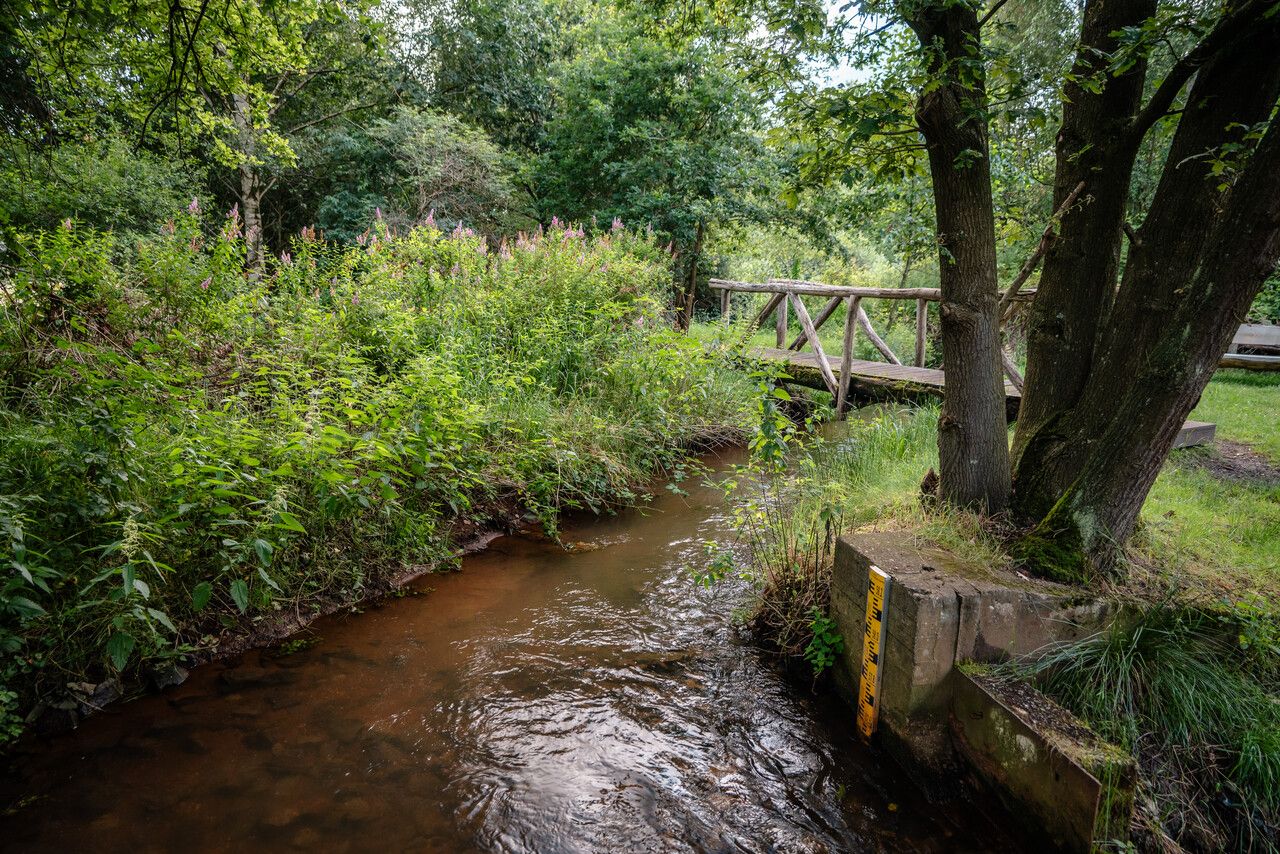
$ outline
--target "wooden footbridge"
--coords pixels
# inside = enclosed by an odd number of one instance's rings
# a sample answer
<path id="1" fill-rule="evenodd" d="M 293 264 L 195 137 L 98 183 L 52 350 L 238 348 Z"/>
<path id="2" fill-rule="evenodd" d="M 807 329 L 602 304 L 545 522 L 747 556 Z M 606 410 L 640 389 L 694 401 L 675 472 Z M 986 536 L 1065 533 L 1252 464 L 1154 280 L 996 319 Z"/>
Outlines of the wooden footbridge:
<path id="1" fill-rule="evenodd" d="M 709 287 L 720 291 L 722 318 L 730 322 L 733 292 L 770 294 L 768 301 L 751 322 L 751 329 L 762 325 L 773 315 L 777 347 L 755 348 L 752 354 L 767 361 L 786 364 L 794 382 L 828 390 L 836 400 L 837 412 L 843 414 L 854 397 L 873 400 L 917 400 L 944 395 L 945 370 L 925 367 L 928 303 L 942 300 L 938 288 L 889 288 L 843 287 L 790 279 L 772 279 L 762 284 L 712 279 Z M 872 326 L 861 301 L 869 298 L 914 300 L 916 309 L 913 365 L 905 365 Z M 844 302 L 847 306 L 840 357 L 836 363 L 825 352 L 817 332 Z M 1023 378 L 1008 353 L 1002 351 L 1007 418 L 1015 421 L 1021 401 Z M 1212 442 L 1215 432 L 1214 424 L 1187 421 L 1175 443 L 1175 448 Z M 1021 292 L 1012 286 L 1001 300 L 1000 308 L 1002 324 L 1011 317 L 1017 304 L 1034 298 L 1034 291 Z M 854 359 L 856 335 L 860 329 L 885 361 Z M 816 316 L 810 315 L 802 296 L 823 296 L 827 300 Z M 791 309 L 801 324 L 801 332 L 788 342 Z"/>

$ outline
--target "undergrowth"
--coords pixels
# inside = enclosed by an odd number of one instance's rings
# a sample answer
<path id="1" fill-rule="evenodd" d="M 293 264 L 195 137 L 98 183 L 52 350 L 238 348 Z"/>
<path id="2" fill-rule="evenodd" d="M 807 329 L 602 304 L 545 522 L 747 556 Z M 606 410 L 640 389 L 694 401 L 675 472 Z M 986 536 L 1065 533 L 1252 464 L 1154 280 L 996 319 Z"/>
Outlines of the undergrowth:
<path id="1" fill-rule="evenodd" d="M 1244 596 L 1238 577 L 1228 598 L 1210 608 L 1194 604 L 1186 590 L 1131 599 L 1127 617 L 1100 635 L 1011 668 L 1018 676 L 1033 679 L 1102 734 L 1135 754 L 1141 771 L 1142 848 L 1167 851 L 1170 840 L 1193 851 L 1275 851 L 1280 827 L 1280 620 L 1273 600 Z M 807 661 L 815 675 L 833 664 L 844 642 L 827 616 L 832 562 L 836 537 L 855 530 L 890 529 L 949 550 L 966 562 L 992 566 L 1009 565 L 1001 540 L 977 516 L 921 503 L 920 476 L 936 463 L 936 409 L 868 409 L 813 432 L 780 419 L 785 396 L 772 375 L 761 374 L 760 425 L 753 463 L 726 481 L 747 555 L 742 567 L 730 566 L 720 554 L 717 577 L 735 571 L 754 583 L 759 594 L 749 622 L 763 640 L 791 659 Z M 1171 524 L 1186 524 L 1182 511 L 1166 516 L 1158 492 L 1141 543 L 1157 547 Z M 1175 575 L 1180 554 L 1162 554 Z"/>
<path id="2" fill-rule="evenodd" d="M 444 233 L 429 225 L 398 236 L 379 225 L 352 248 L 338 248 L 306 230 L 259 275 L 244 275 L 245 247 L 237 215 L 210 223 L 193 206 L 122 258 L 115 240 L 72 224 L 22 239 L 16 264 L 0 272 L 0 532 L 6 570 L 0 590 L 0 743 L 17 733 L 21 713 L 38 698 L 57 699 L 71 684 L 139 674 L 274 618 L 359 599 L 408 565 L 438 562 L 452 554 L 450 531 L 459 519 L 482 523 L 503 507 L 533 514 L 550 529 L 565 508 L 601 509 L 638 499 L 636 489 L 698 448 L 742 437 L 751 390 L 711 349 L 673 332 L 660 314 L 669 260 L 645 237 L 617 229 L 592 238 L 564 225 L 493 248 L 468 232 Z"/>
<path id="3" fill-rule="evenodd" d="M 1095 637 L 1052 648 L 1032 662 L 1011 665 L 1008 669 L 1035 682 L 1107 738 L 1134 753 L 1140 766 L 1139 820 L 1150 837 L 1147 847 L 1160 850 L 1163 835 L 1193 851 L 1275 851 L 1280 837 L 1280 622 L 1271 605 L 1260 601 L 1209 608 L 1182 603 L 1140 604 Z"/>

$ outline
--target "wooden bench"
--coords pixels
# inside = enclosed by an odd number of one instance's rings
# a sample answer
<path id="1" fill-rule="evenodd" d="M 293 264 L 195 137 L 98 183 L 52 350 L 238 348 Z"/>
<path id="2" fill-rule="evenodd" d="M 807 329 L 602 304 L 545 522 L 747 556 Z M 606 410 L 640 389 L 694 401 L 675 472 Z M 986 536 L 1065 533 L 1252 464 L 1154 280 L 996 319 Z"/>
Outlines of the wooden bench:
<path id="1" fill-rule="evenodd" d="M 1257 370 L 1280 370 L 1280 326 L 1267 324 L 1243 324 L 1239 328 L 1231 343 L 1226 354 L 1220 360 L 1220 367 L 1242 368 Z M 1250 352 L 1240 353 L 1242 349 Z"/>

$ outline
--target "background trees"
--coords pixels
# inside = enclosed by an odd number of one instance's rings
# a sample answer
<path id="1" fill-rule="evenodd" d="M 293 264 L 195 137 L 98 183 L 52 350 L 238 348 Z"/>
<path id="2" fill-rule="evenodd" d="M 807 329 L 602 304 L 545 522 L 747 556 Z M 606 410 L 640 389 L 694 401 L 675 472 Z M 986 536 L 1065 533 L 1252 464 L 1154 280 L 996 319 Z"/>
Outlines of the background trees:
<path id="1" fill-rule="evenodd" d="M 1266 167 L 1279 85 L 1275 15 L 1264 0 L 1241 0 L 1221 9 L 1175 0 L 1070 3 L 871 0 L 839 13 L 809 0 L 622 0 L 608 5 L 562 0 L 422 0 L 394 5 L 369 0 L 105 2 L 86 7 L 63 0 L 23 0 L 0 15 L 1 226 L 11 247 L 18 232 L 74 219 L 132 242 L 197 195 L 206 206 L 240 211 L 253 272 L 308 225 L 341 242 L 358 241 L 380 213 L 394 225 L 434 216 L 500 238 L 561 219 L 604 230 L 615 220 L 650 229 L 672 250 L 671 307 L 686 325 L 694 315 L 699 275 L 761 234 L 760 246 L 810 245 L 761 264 L 785 275 L 816 251 L 830 264 L 807 264 L 847 281 L 875 274 L 886 284 L 938 280 L 945 293 L 939 325 L 951 390 L 941 422 L 942 495 L 957 503 L 1012 511 L 1031 536 L 1024 557 L 1050 574 L 1078 577 L 1107 567 L 1115 544 L 1126 539 L 1174 431 L 1202 388 L 1224 331 L 1248 312 L 1279 312 L 1265 191 L 1275 176 Z M 995 287 L 1021 265 L 1051 214 L 1080 182 L 1086 191 L 1061 219 L 1027 324 L 1027 391 L 1009 462 L 1000 418 Z M 885 256 L 859 267 L 872 246 Z"/>

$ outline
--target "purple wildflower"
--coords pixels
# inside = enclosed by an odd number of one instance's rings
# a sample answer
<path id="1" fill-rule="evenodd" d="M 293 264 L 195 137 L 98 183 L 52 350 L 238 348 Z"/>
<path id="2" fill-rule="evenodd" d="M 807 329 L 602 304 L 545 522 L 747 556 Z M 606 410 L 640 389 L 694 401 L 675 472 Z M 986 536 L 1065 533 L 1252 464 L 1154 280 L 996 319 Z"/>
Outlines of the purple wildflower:
<path id="1" fill-rule="evenodd" d="M 200 284 L 201 290 L 208 290 L 212 282 L 212 276 L 210 275 Z"/>
<path id="2" fill-rule="evenodd" d="M 616 232 L 622 230 L 624 226 L 622 221 L 620 217 L 614 216 L 611 227 L 611 231 Z"/>
<path id="3" fill-rule="evenodd" d="M 187 210 L 189 214 L 194 216 L 200 214 L 200 208 L 198 198 L 193 196 L 192 200 L 188 206 Z"/>

